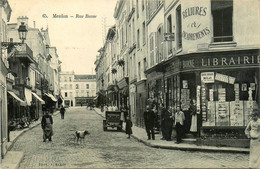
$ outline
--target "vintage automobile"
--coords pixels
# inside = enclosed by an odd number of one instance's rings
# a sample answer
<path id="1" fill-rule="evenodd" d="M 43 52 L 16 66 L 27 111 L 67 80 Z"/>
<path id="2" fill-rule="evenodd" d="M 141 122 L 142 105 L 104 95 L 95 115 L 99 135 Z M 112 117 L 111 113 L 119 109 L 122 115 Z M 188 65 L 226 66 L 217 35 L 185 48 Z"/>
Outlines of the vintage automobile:
<path id="1" fill-rule="evenodd" d="M 117 128 L 117 131 L 122 131 L 122 125 L 121 116 L 121 112 L 119 111 L 106 111 L 105 114 L 105 118 L 107 118 L 103 120 L 103 130 L 106 131 L 107 131 L 108 127 L 111 127 L 112 129 Z"/>

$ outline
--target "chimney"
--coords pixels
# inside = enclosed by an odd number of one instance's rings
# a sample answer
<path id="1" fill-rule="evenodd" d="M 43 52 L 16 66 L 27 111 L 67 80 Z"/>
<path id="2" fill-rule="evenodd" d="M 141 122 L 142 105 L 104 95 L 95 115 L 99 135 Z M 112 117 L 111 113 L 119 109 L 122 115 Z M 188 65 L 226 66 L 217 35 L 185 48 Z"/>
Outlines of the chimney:
<path id="1" fill-rule="evenodd" d="M 36 28 L 36 21 L 33 21 L 34 28 Z"/>
<path id="2" fill-rule="evenodd" d="M 28 19 L 30 19 L 26 16 L 21 16 L 17 18 L 17 27 L 18 29 L 21 24 L 21 22 L 25 22 L 24 23 L 28 29 Z"/>

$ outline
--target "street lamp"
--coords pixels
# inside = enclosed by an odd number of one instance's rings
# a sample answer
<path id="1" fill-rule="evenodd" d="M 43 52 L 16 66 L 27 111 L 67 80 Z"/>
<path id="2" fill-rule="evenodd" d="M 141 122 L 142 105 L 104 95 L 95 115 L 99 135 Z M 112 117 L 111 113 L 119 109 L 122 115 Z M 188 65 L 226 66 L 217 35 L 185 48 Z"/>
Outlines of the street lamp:
<path id="1" fill-rule="evenodd" d="M 26 27 L 26 25 L 24 25 L 24 22 L 21 22 L 21 24 L 18 29 L 19 37 L 20 41 L 21 39 L 23 44 L 24 42 L 25 39 L 26 41 L 26 36 L 28 31 Z"/>

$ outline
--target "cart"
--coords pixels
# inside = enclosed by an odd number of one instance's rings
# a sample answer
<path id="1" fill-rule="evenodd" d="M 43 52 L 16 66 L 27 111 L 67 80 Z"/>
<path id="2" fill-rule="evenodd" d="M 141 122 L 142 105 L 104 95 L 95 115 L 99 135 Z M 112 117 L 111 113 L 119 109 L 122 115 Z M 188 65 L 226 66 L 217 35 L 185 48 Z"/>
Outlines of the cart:
<path id="1" fill-rule="evenodd" d="M 121 112 L 119 111 L 106 111 L 105 114 L 105 119 L 103 121 L 103 130 L 106 131 L 107 131 L 108 127 L 112 128 L 112 129 L 116 128 L 118 132 L 119 131 L 122 131 L 122 125 L 121 116 Z"/>

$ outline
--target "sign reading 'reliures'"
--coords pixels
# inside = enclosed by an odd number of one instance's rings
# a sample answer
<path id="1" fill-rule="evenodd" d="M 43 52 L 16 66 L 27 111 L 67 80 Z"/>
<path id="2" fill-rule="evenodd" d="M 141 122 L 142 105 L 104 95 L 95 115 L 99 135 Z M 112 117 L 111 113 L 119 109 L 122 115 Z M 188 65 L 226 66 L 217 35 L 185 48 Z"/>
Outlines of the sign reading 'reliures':
<path id="1" fill-rule="evenodd" d="M 210 34 L 210 30 L 208 26 L 205 26 L 205 20 L 202 19 L 202 17 L 206 17 L 208 14 L 208 9 L 207 7 L 199 6 L 192 6 L 194 7 L 189 7 L 183 10 L 182 13 L 182 18 L 184 22 L 183 32 L 182 33 L 182 37 L 187 40 L 197 40 L 201 39 L 206 36 Z"/>

